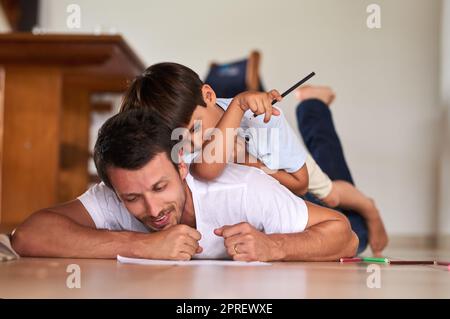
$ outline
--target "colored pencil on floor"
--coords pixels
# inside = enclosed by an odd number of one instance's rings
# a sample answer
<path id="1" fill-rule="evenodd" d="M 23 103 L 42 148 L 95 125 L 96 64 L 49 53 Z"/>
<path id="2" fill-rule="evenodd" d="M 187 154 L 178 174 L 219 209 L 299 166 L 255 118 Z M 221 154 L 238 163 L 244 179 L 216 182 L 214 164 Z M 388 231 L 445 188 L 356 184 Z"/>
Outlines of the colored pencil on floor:
<path id="1" fill-rule="evenodd" d="M 383 263 L 389 263 L 389 259 L 385 258 L 366 257 L 364 257 L 362 258 L 364 262 L 368 262 Z"/>
<path id="2" fill-rule="evenodd" d="M 340 258 L 340 262 L 343 263 L 359 262 L 361 262 L 364 260 L 361 258 L 354 257 L 356 258 Z"/>
<path id="3" fill-rule="evenodd" d="M 450 262 L 435 261 L 435 265 L 446 266 L 450 266 Z"/>
<path id="4" fill-rule="evenodd" d="M 394 265 L 433 265 L 436 263 L 433 261 L 419 261 L 421 260 L 413 261 L 395 261 L 391 260 L 390 259 L 389 264 Z"/>
<path id="5" fill-rule="evenodd" d="M 355 263 L 359 262 L 380 263 L 384 263 L 394 265 L 437 265 L 446 266 L 450 268 L 450 263 L 448 262 L 442 262 L 430 260 L 391 260 L 387 258 L 365 257 L 359 258 L 361 257 L 355 257 L 353 258 L 340 258 L 340 262 L 343 263 Z"/>

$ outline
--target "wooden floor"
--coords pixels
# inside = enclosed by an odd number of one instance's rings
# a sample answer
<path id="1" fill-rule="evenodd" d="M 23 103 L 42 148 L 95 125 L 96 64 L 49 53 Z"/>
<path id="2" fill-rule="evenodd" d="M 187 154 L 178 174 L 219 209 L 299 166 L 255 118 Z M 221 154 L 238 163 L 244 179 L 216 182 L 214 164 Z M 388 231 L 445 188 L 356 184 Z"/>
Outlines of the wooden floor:
<path id="1" fill-rule="evenodd" d="M 367 283 L 368 276 L 375 274 L 366 272 L 369 264 L 313 263 L 275 263 L 271 266 L 259 267 L 201 266 L 148 266 L 120 264 L 113 260 L 91 260 L 23 258 L 17 261 L 0 263 L 0 298 L 450 298 L 450 272 L 445 267 L 431 266 L 398 266 L 380 265 L 380 288 L 368 288 Z M 388 250 L 385 255 L 401 259 L 434 258 L 450 260 L 450 251 Z M 81 274 L 81 288 L 69 289 L 65 283 L 69 275 L 66 271 L 69 264 L 76 264 L 80 266 Z"/>

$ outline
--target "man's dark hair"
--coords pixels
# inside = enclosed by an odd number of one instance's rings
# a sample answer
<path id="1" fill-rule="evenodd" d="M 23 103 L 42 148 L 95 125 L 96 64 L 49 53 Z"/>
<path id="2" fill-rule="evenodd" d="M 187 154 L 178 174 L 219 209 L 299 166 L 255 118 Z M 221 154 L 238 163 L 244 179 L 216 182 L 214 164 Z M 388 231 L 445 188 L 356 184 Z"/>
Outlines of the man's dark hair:
<path id="1" fill-rule="evenodd" d="M 156 115 L 143 108 L 138 108 L 125 111 L 115 115 L 106 121 L 100 128 L 94 150 L 94 160 L 97 171 L 100 178 L 108 187 L 113 188 L 107 173 L 107 169 L 111 167 L 133 170 L 140 169 L 153 159 L 159 153 L 164 152 L 172 163 L 177 167 L 171 157 L 172 148 L 176 145 L 177 141 L 171 139 L 171 129 L 166 125 L 162 123 L 160 118 Z"/>
<path id="2" fill-rule="evenodd" d="M 187 126 L 197 105 L 206 106 L 202 96 L 202 90 L 203 83 L 197 74 L 189 68 L 180 64 L 167 62 L 152 65 L 145 70 L 142 75 L 138 76 L 133 80 L 124 96 L 120 110 L 121 112 L 129 109 L 138 108 L 145 108 L 157 113 L 167 125 L 173 129 Z"/>

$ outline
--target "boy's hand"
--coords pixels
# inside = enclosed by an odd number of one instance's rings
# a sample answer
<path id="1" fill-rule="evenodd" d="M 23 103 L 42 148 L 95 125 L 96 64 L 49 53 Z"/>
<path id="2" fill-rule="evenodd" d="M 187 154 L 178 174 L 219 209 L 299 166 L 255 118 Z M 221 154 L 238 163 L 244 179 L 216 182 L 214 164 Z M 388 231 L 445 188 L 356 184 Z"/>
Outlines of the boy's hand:
<path id="1" fill-rule="evenodd" d="M 272 115 L 280 115 L 280 111 L 276 108 L 272 106 L 272 101 L 275 100 L 280 101 L 283 99 L 280 94 L 277 90 L 272 90 L 269 92 L 258 92 L 250 91 L 244 92 L 239 94 L 234 98 L 232 103 L 234 103 L 241 108 L 244 112 L 250 109 L 256 115 L 265 114 L 264 121 L 266 123 L 269 121 Z"/>

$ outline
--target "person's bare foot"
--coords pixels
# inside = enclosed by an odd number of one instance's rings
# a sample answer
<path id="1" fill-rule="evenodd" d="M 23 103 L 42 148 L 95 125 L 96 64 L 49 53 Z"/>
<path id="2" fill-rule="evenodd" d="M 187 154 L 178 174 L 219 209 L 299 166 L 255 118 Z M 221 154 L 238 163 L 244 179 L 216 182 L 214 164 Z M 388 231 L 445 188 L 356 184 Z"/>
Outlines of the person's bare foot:
<path id="1" fill-rule="evenodd" d="M 315 98 L 320 100 L 329 106 L 334 100 L 335 98 L 335 94 L 331 88 L 330 87 L 322 86 L 316 86 L 306 85 L 301 87 L 295 91 L 296 98 L 301 101 L 302 101 Z"/>
<path id="2" fill-rule="evenodd" d="M 382 252 L 386 247 L 389 241 L 388 236 L 381 217 L 378 210 L 375 205 L 375 203 L 371 198 L 370 200 L 372 212 L 371 217 L 366 219 L 369 235 L 369 244 L 375 257 L 382 257 Z"/>

